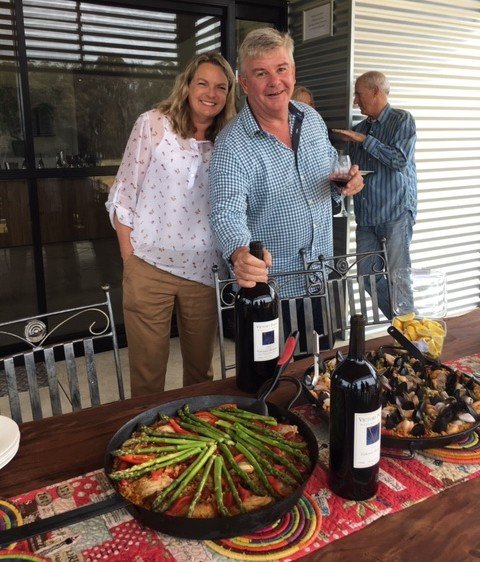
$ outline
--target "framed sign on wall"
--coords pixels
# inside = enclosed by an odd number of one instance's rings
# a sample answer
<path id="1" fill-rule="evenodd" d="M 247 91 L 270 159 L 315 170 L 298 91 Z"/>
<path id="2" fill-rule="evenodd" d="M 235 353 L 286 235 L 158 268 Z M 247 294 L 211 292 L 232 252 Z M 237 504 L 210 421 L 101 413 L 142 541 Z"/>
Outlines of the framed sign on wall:
<path id="1" fill-rule="evenodd" d="M 328 2 L 319 6 L 303 11 L 303 41 L 325 37 L 333 35 L 333 19 L 332 0 L 329 0 Z"/>

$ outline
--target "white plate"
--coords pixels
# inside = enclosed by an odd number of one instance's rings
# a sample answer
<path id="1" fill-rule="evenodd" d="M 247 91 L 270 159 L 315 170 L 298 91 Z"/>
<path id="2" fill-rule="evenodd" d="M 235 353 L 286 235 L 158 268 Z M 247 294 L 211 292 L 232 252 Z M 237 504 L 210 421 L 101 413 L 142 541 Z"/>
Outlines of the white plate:
<path id="1" fill-rule="evenodd" d="M 1 469 L 9 463 L 15 456 L 18 450 L 19 446 L 19 440 L 14 447 L 11 450 L 8 456 L 4 457 L 0 462 L 0 469 Z"/>
<path id="2" fill-rule="evenodd" d="M 18 445 L 20 437 L 20 431 L 17 423 L 10 418 L 0 415 L 0 460 L 4 455 L 8 455 L 10 453 L 11 449 Z"/>
<path id="3" fill-rule="evenodd" d="M 18 450 L 20 439 L 20 435 L 18 435 L 18 438 L 11 444 L 9 448 L 5 450 L 1 455 L 0 453 L 0 464 L 5 458 L 9 458 L 13 450 Z"/>

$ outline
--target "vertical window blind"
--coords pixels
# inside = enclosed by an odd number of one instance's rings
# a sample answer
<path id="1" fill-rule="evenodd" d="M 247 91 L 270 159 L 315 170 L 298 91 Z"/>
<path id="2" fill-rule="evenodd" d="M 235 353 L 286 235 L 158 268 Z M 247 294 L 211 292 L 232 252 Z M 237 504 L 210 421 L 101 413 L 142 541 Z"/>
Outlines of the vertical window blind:
<path id="1" fill-rule="evenodd" d="M 369 70 L 380 70 L 388 76 L 391 84 L 390 101 L 392 105 L 410 111 L 416 120 L 417 130 L 416 158 L 418 177 L 418 213 L 411 249 L 412 267 L 440 269 L 447 274 L 448 315 L 457 315 L 480 305 L 480 195 L 476 165 L 480 160 L 480 82 L 479 63 L 480 41 L 480 0 L 459 0 L 455 3 L 445 0 L 414 2 L 407 0 L 358 0 L 354 3 L 353 78 Z M 354 223 L 350 230 L 350 247 L 354 249 Z M 356 108 L 353 119 L 354 123 L 363 118 Z"/>

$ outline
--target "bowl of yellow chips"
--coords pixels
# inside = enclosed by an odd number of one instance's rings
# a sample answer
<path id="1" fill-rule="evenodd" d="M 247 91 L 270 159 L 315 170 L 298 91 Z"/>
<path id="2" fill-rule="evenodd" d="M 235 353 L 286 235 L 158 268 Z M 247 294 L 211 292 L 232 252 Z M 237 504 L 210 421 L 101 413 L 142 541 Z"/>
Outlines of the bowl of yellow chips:
<path id="1" fill-rule="evenodd" d="M 444 320 L 418 316 L 413 312 L 393 317 L 392 325 L 396 328 L 408 339 L 423 353 L 433 359 L 438 359 L 441 355 L 446 334 L 446 325 Z"/>

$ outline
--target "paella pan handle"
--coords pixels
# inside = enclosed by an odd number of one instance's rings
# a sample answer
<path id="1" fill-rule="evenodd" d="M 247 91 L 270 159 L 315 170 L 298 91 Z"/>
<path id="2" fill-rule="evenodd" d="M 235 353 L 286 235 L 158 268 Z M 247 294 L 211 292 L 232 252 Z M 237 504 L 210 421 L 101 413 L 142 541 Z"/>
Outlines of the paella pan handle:
<path id="1" fill-rule="evenodd" d="M 415 448 L 411 442 L 407 450 L 403 450 L 397 454 L 389 451 L 392 449 L 387 449 L 387 451 L 381 450 L 381 456 L 387 458 L 398 460 L 410 460 L 414 458 L 415 452 Z"/>
<path id="2" fill-rule="evenodd" d="M 293 384 L 296 388 L 296 392 L 287 404 L 286 409 L 289 410 L 295 403 L 303 392 L 303 387 L 300 381 L 296 378 L 292 376 L 286 375 L 279 378 L 275 387 L 276 389 L 281 384 L 285 382 Z M 274 389 L 271 387 L 272 379 L 268 379 L 261 387 L 258 392 L 257 397 L 262 397 L 266 398 Z"/>

